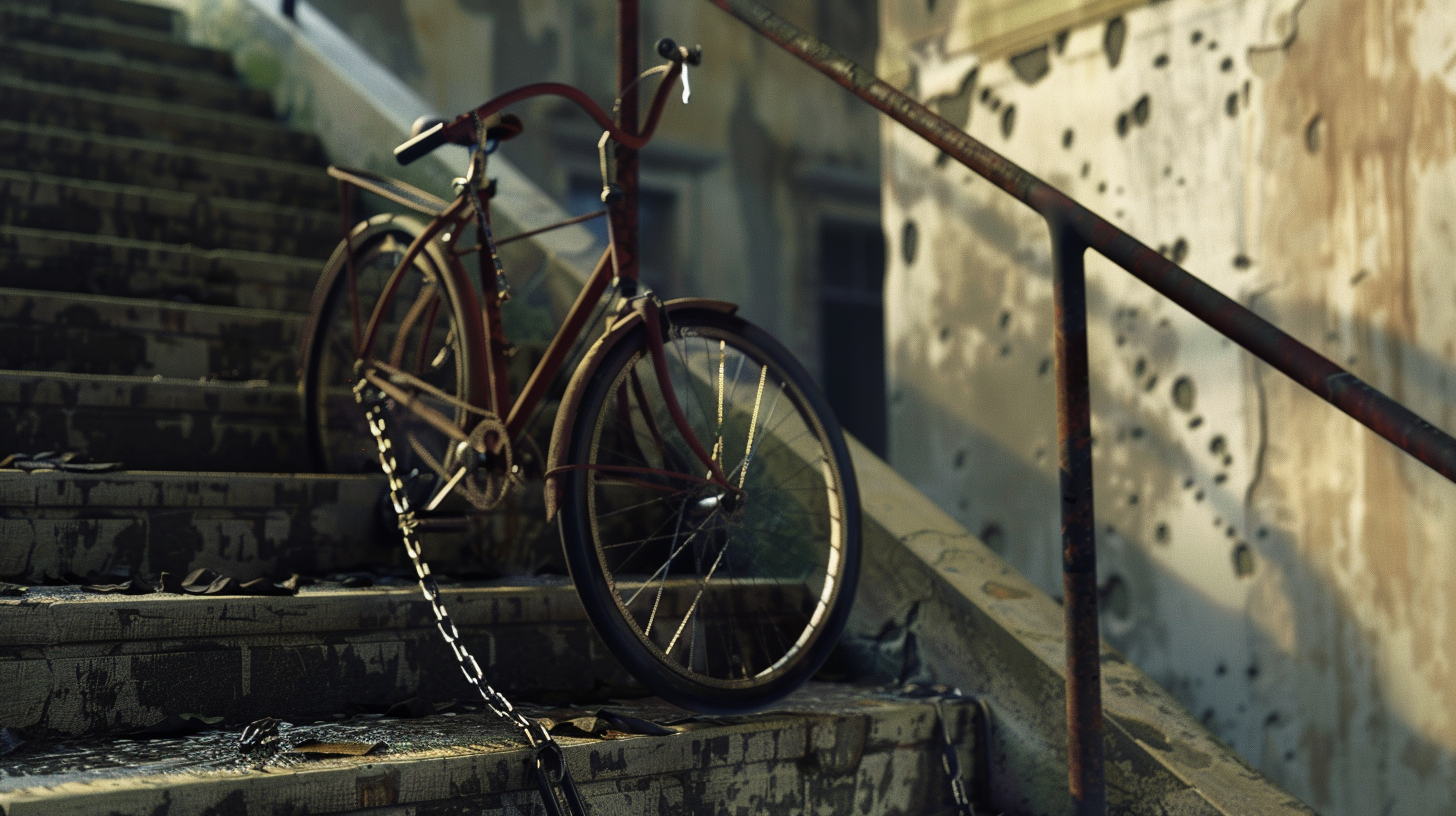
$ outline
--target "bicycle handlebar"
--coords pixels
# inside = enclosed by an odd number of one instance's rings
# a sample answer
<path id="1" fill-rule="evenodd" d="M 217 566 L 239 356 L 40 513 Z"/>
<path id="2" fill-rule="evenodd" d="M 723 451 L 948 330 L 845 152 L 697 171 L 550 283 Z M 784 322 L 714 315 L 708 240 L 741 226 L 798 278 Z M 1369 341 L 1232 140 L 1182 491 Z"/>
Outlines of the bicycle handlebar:
<path id="1" fill-rule="evenodd" d="M 400 165 L 407 165 L 445 144 L 472 145 L 476 141 L 475 122 L 486 118 L 512 104 L 533 97 L 549 95 L 559 96 L 573 102 L 585 112 L 616 141 L 630 149 L 640 149 L 650 141 L 663 111 L 668 93 L 683 69 L 683 64 L 698 65 L 701 61 L 701 47 L 689 48 L 678 46 L 667 38 L 658 42 L 658 52 L 672 62 L 655 93 L 644 130 L 639 134 L 630 133 L 620 128 L 596 102 L 577 88 L 561 83 L 549 82 L 526 85 L 501 95 L 445 124 L 437 125 L 400 145 L 393 151 Z"/>
<path id="2" fill-rule="evenodd" d="M 394 153 L 399 164 L 407 165 L 451 141 L 445 131 L 445 123 L 440 123 L 414 137 L 395 148 Z"/>

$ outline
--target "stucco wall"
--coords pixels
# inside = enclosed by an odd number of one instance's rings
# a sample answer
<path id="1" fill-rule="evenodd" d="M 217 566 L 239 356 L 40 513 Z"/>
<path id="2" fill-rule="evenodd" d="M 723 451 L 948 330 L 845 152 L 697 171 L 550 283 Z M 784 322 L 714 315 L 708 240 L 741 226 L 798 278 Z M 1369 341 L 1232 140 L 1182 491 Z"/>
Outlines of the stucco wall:
<path id="1" fill-rule="evenodd" d="M 1023 54 L 974 53 L 956 24 L 978 0 L 883 0 L 879 71 L 984 140 L 1445 429 L 1456 428 L 1456 230 L 1456 5 L 1411 0 L 1166 0 L 1076 27 Z M 1456 689 L 1449 681 L 1456 644 L 1455 488 L 1252 358 L 1100 257 L 1088 256 L 1096 484 L 1104 634 L 1264 773 L 1326 814 L 1447 813 L 1456 808 Z M 885 229 L 891 244 L 886 286 L 892 465 L 1038 584 L 1055 595 L 1060 587 L 1051 344 L 1051 280 L 1046 230 L 1035 216 L 902 128 L 882 127 Z"/>

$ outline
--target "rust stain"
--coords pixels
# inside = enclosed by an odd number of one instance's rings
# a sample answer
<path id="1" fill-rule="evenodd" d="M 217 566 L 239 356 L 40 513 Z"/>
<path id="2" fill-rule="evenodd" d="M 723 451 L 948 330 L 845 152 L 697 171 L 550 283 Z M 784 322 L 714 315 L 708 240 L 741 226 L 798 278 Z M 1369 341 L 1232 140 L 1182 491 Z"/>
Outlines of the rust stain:
<path id="1" fill-rule="evenodd" d="M 1456 97 L 1439 76 L 1421 76 L 1415 49 L 1418 4 L 1399 0 L 1335 0 L 1305 5 L 1279 72 L 1269 78 L 1265 107 L 1271 133 L 1264 147 L 1269 189 L 1277 191 L 1278 205 L 1265 209 L 1266 268 L 1284 270 L 1282 284 L 1271 297 L 1279 322 L 1310 338 L 1320 338 L 1359 374 L 1402 401 L 1431 404 L 1433 384 L 1420 366 L 1449 371 L 1450 356 L 1419 350 L 1438 347 L 1453 327 L 1421 324 L 1418 312 L 1436 282 L 1420 279 L 1417 241 L 1422 202 L 1417 188 L 1422 174 L 1437 171 L 1456 157 Z M 1290 434 L 1294 459 L 1282 479 L 1306 486 L 1273 498 L 1303 518 L 1299 537 L 1305 557 L 1345 577 L 1335 583 L 1352 588 L 1347 612 L 1367 627 L 1391 628 L 1409 635 L 1411 656 L 1432 686 L 1448 687 L 1444 655 L 1451 653 L 1453 607 L 1441 604 L 1414 615 L 1415 599 L 1441 595 L 1438 549 L 1450 543 L 1430 540 L 1419 520 L 1432 510 L 1420 502 L 1420 480 L 1393 449 L 1376 438 L 1335 433 L 1354 445 L 1331 444 L 1333 416 L 1317 422 L 1272 423 L 1270 434 Z M 1280 383 L 1276 400 L 1295 412 L 1274 410 L 1271 417 L 1294 417 L 1307 408 Z M 1302 479 L 1301 472 L 1342 474 L 1335 478 Z"/>
<path id="2" fill-rule="evenodd" d="M 1439 74 L 1421 75 L 1419 4 L 1408 0 L 1309 0 L 1300 9 L 1297 34 L 1286 44 L 1278 70 L 1267 74 L 1262 97 L 1266 134 L 1260 147 L 1264 189 L 1262 267 L 1269 273 L 1271 318 L 1429 419 L 1451 428 L 1445 382 L 1453 370 L 1449 258 L 1434 257 L 1427 225 L 1440 216 L 1421 186 L 1449 171 L 1456 156 L 1456 95 Z M 1286 528 L 1292 546 L 1283 559 L 1281 586 L 1265 588 L 1287 599 L 1293 626 L 1291 664 L 1308 673 L 1289 686 L 1296 703 L 1291 789 L 1329 811 L 1351 813 L 1389 798 L 1424 797 L 1436 809 L 1446 782 L 1423 772 L 1433 751 L 1448 759 L 1456 743 L 1450 655 L 1456 654 L 1456 609 L 1451 593 L 1449 528 L 1456 508 L 1456 490 L 1410 464 L 1395 448 L 1307 398 L 1281 377 L 1265 377 L 1270 471 L 1249 497 L 1251 504 Z M 1426 20 L 1450 38 L 1450 17 Z M 1396 773 L 1367 770 L 1388 763 L 1400 767 Z"/>
<path id="3" fill-rule="evenodd" d="M 1030 593 L 1022 590 L 992 581 L 988 581 L 982 586 L 982 591 L 1000 600 L 1015 600 L 1030 597 Z"/>

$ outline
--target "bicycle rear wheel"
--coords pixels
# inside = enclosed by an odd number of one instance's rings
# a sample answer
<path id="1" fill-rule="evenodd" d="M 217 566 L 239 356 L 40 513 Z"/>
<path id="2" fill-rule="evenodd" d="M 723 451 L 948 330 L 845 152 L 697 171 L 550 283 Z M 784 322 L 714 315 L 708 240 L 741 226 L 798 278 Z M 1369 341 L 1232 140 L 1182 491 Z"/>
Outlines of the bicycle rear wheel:
<path id="1" fill-rule="evenodd" d="M 653 692 L 674 703 L 702 711 L 733 712 L 757 709 L 793 690 L 816 671 L 832 649 L 846 622 L 857 582 L 860 543 L 858 498 L 852 466 L 839 428 L 818 390 L 790 354 L 766 333 L 737 318 L 709 311 L 683 310 L 674 314 L 666 345 L 669 378 L 693 432 L 738 491 L 714 486 L 669 414 L 641 326 L 610 349 L 586 387 L 570 433 L 567 469 L 562 476 L 561 530 L 572 577 L 593 624 L 618 659 Z"/>
<path id="2" fill-rule="evenodd" d="M 471 403 L 475 393 L 471 350 L 466 339 L 466 315 L 453 274 L 422 253 L 404 273 L 392 296 L 386 296 L 386 285 L 422 226 L 415 219 L 386 213 L 357 225 L 349 242 L 353 258 L 353 288 L 345 246 L 342 242 L 327 264 L 315 294 L 304 357 L 302 385 L 306 439 L 315 467 L 327 473 L 378 473 L 379 454 L 353 390 L 363 370 L 384 364 L 404 374 L 396 377 L 404 389 L 419 395 L 418 404 L 438 411 L 466 431 L 471 427 L 471 415 L 455 403 Z M 457 446 L 449 436 L 423 420 L 419 413 L 391 399 L 383 402 L 400 474 L 418 500 L 428 496 L 454 468 Z M 377 303 L 384 300 L 377 336 L 368 348 L 360 348 L 361 339 Z"/>

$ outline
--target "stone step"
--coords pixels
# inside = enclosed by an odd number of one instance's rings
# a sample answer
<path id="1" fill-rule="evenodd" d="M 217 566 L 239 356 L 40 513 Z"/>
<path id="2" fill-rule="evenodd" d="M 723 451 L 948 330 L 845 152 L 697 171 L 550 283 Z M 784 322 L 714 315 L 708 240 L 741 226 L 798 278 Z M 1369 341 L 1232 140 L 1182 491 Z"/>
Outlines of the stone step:
<path id="1" fill-rule="evenodd" d="M 304 587 L 294 596 L 195 596 L 157 592 L 134 596 L 89 593 L 75 587 L 32 587 L 19 597 L 0 599 L 0 614 L 6 622 L 0 642 L 0 724 L 31 737 L 117 733 L 147 727 L 174 713 L 195 712 L 237 723 L 275 715 L 295 722 L 323 719 L 364 706 L 386 707 L 416 696 L 433 702 L 463 697 L 469 689 L 416 583 L 396 577 L 365 588 L 346 588 L 332 581 Z M 546 577 L 446 585 L 441 593 L 468 646 L 490 665 L 489 681 L 504 693 L 541 701 L 581 699 L 605 689 L 631 690 L 637 688 L 594 635 L 568 578 Z M 115 701 L 107 707 L 91 704 L 99 694 Z"/>
<path id="2" fill-rule="evenodd" d="M 110 5 L 113 11 L 120 11 L 121 4 L 89 4 L 63 3 L 54 11 L 48 3 L 8 2 L 0 5 L 0 29 L 7 39 L 42 43 L 114 54 L 128 58 L 166 64 L 180 70 L 205 71 L 222 76 L 234 76 L 231 56 L 227 53 L 187 44 L 171 31 L 134 24 L 143 14 L 125 22 L 116 19 L 117 15 L 95 16 L 87 12 Z"/>
<path id="3" fill-rule="evenodd" d="M 164 7 L 125 0 L 0 0 L 0 5 L 41 10 L 52 14 L 61 13 L 89 18 L 100 18 L 114 24 L 144 29 L 163 35 L 175 33 L 180 29 L 181 19 L 179 13 Z"/>
<path id="4" fill-rule="evenodd" d="M 338 209 L 337 184 L 318 166 L 236 155 L 127 137 L 113 136 L 0 120 L 0 168 L 90 180 L 132 185 L 321 210 Z"/>
<path id="5" fill-rule="evenodd" d="M 188 246 L 0 225 L 0 287 L 172 300 L 180 302 L 297 312 L 307 312 L 313 288 L 324 264 L 316 259 L 227 250 L 207 250 Z"/>
<path id="6" fill-rule="evenodd" d="M 467 712 L 414 719 L 372 718 L 280 727 L 280 746 L 265 754 L 238 754 L 236 729 L 211 732 L 188 739 L 65 743 L 12 754 L 0 774 L 0 804 L 8 815 L 146 813 L 179 816 L 231 813 L 335 813 L 428 816 L 468 813 L 540 813 L 541 805 L 531 769 L 534 755 L 512 728 L 488 713 Z M 858 688 L 814 683 L 766 713 L 736 718 L 697 717 L 650 700 L 613 704 L 611 710 L 670 725 L 677 734 L 600 740 L 561 736 L 566 761 L 592 813 L 658 813 L 953 814 L 949 782 L 942 766 L 942 741 L 951 739 L 970 788 L 980 789 L 980 714 L 973 701 L 943 703 L 944 727 L 933 702 L 880 695 Z M 382 743 L 366 756 L 325 758 L 286 751 L 304 741 Z M 557 717 L 592 716 L 594 708 L 555 713 Z"/>
<path id="7" fill-rule="evenodd" d="M 241 472 L 291 472 L 308 469 L 298 393 L 295 384 L 271 385 L 264 381 L 230 382 L 24 371 L 0 371 L 0 451 L 31 453 L 46 451 L 74 452 L 94 462 L 119 462 L 131 470 L 223 470 Z"/>
<path id="8" fill-rule="evenodd" d="M 271 100 L 266 92 L 244 87 L 237 81 L 209 72 L 183 72 L 151 62 L 135 60 L 112 53 L 10 39 L 0 41 L 0 71 L 7 75 L 39 82 L 61 83 L 98 92 L 178 102 L 196 106 L 271 118 L 273 112 Z"/>
<path id="9" fill-rule="evenodd" d="M 180 379 L 267 380 L 280 384 L 297 381 L 299 334 L 304 316 L 294 313 L 87 295 L 51 293 L 0 288 L 0 369 L 64 372 L 100 375 L 160 376 Z"/>
<path id="10" fill-rule="evenodd" d="M 121 184 L 79 180 L 22 171 L 0 170 L 0 224 L 176 244 L 326 259 L 340 237 L 340 221 L 336 213 Z"/>
<path id="11" fill-rule="evenodd" d="M 399 566 L 407 563 L 394 531 L 385 527 L 383 477 L 295 474 L 201 473 L 131 471 L 107 474 L 0 471 L 0 580 L 40 583 L 75 576 L 138 575 L 154 584 L 161 572 L 185 573 L 201 567 L 216 569 L 242 581 L 297 572 L 316 575 L 374 565 Z M 439 536 L 441 548 L 459 539 Z M 455 558 L 448 548 L 440 557 Z"/>
<path id="12" fill-rule="evenodd" d="M 268 157 L 284 161 L 323 164 L 322 148 L 315 136 L 290 129 L 273 120 L 176 103 L 83 90 L 60 85 L 0 76 L 0 119 L 119 136 L 139 138 L 221 152 Z"/>

